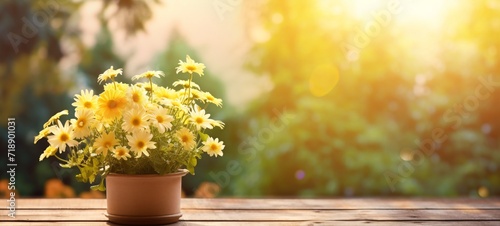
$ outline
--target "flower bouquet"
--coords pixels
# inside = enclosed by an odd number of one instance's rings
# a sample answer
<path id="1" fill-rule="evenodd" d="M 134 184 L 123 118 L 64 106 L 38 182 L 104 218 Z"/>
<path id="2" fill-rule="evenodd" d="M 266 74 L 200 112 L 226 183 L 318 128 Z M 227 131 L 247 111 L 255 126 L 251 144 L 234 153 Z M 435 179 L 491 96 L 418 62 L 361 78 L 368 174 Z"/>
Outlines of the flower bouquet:
<path id="1" fill-rule="evenodd" d="M 198 159 L 205 153 L 211 156 L 223 156 L 223 142 L 206 134 L 206 130 L 216 127 L 223 129 L 225 123 L 210 118 L 206 111 L 207 104 L 212 104 L 221 107 L 223 101 L 204 91 L 193 80 L 193 74 L 203 75 L 204 64 L 195 62 L 188 55 L 185 62 L 180 61 L 175 73 L 185 73 L 189 79 L 175 81 L 173 85 L 176 89 L 156 85 L 152 79 L 166 76 L 160 71 L 148 71 L 132 77 L 132 81 L 140 80 L 134 84 L 116 82 L 115 78 L 122 73 L 122 69 L 110 68 L 98 76 L 99 85 L 104 82 L 104 91 L 98 95 L 94 95 L 94 90 L 82 90 L 80 94 L 76 94 L 74 99 L 75 117 L 62 123 L 59 118 L 63 115 L 68 115 L 68 110 L 64 110 L 51 117 L 44 125 L 34 142 L 46 137 L 49 144 L 39 159 L 41 161 L 45 158 L 54 157 L 61 161 L 61 166 L 66 168 L 77 167 L 80 173 L 75 177 L 80 181 L 93 184 L 97 180 L 101 181 L 91 188 L 105 191 L 104 180 L 109 173 L 135 175 L 154 174 L 161 175 L 178 172 L 179 169 L 187 169 L 192 175 Z"/>

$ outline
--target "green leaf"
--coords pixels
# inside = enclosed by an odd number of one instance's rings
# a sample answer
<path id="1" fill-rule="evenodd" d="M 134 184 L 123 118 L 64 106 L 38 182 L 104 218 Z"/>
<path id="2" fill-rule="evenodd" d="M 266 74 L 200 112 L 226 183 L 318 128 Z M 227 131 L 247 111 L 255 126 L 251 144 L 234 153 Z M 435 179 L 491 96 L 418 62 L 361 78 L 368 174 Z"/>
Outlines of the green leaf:
<path id="1" fill-rule="evenodd" d="M 197 160 L 196 156 L 192 156 L 189 161 L 187 165 L 187 169 L 190 173 L 190 174 L 194 175 L 195 174 L 195 170 L 193 169 L 195 168 L 197 164 Z"/>
<path id="2" fill-rule="evenodd" d="M 68 164 L 58 164 L 63 168 L 71 168 L 71 166 L 68 162 Z"/>
<path id="3" fill-rule="evenodd" d="M 91 172 L 88 178 L 89 179 L 89 183 L 93 183 L 95 181 L 96 173 L 95 172 Z"/>
<path id="4" fill-rule="evenodd" d="M 206 141 L 207 140 L 209 136 L 206 134 L 199 131 L 198 132 L 200 137 L 202 141 Z"/>
<path id="5" fill-rule="evenodd" d="M 81 174 L 79 174 L 75 176 L 76 180 L 80 182 L 85 182 L 84 179 L 83 179 Z"/>
<path id="6" fill-rule="evenodd" d="M 83 181 L 84 182 L 88 181 L 88 177 L 86 167 L 78 167 L 80 171 L 81 175 L 80 173 L 81 178 Z"/>
<path id="7" fill-rule="evenodd" d="M 104 185 L 104 179 L 102 179 L 100 183 L 97 185 L 90 186 L 92 187 L 91 188 L 92 190 L 105 191 L 106 189 Z"/>

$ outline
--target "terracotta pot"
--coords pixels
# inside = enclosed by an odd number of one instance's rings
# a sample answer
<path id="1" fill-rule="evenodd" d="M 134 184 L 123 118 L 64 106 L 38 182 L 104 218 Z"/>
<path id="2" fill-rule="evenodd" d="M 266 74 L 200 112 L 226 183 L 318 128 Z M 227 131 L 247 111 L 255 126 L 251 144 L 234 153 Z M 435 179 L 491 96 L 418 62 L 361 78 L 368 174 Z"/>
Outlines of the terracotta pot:
<path id="1" fill-rule="evenodd" d="M 112 222 L 121 224 L 140 225 L 167 224 L 177 222 L 182 215 L 180 211 L 181 187 L 182 176 L 186 175 L 187 171 L 178 171 L 180 172 L 163 175 L 136 175 L 114 174 L 109 174 L 106 178 L 107 212 L 108 219 Z"/>

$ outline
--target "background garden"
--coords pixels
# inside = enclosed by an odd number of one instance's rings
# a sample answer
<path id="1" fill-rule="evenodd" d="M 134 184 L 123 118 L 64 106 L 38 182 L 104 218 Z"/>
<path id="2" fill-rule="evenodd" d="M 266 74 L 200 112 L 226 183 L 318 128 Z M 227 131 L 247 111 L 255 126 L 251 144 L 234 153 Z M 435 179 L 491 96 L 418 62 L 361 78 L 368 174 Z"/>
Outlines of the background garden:
<path id="1" fill-rule="evenodd" d="M 124 69 L 123 81 L 144 70 L 163 70 L 167 76 L 160 84 L 167 85 L 178 79 L 174 67 L 187 54 L 207 66 L 205 78 L 198 84 L 205 90 L 224 100 L 224 107 L 211 109 L 213 118 L 226 122 L 225 130 L 213 130 L 212 134 L 223 139 L 226 146 L 223 158 L 205 158 L 200 160 L 196 175 L 183 177 L 183 189 L 187 196 L 205 197 L 222 196 L 257 197 L 284 196 L 313 197 L 348 196 L 499 196 L 500 189 L 500 2 L 495 0 L 388 1 L 314 0 L 280 1 L 276 0 L 144 1 L 122 0 L 90 1 L 51 0 L 47 1 L 5 0 L 0 3 L 0 138 L 2 168 L 7 165 L 7 117 L 16 119 L 16 188 L 20 197 L 103 197 L 100 193 L 88 192 L 88 184 L 77 182 L 71 170 L 61 168 L 55 160 L 39 162 L 38 158 L 47 145 L 42 142 L 33 145 L 33 138 L 51 115 L 64 109 L 71 109 L 73 95 L 85 87 L 101 93 L 96 77 L 112 65 Z M 1 172 L 0 195 L 8 197 L 6 169 Z"/>

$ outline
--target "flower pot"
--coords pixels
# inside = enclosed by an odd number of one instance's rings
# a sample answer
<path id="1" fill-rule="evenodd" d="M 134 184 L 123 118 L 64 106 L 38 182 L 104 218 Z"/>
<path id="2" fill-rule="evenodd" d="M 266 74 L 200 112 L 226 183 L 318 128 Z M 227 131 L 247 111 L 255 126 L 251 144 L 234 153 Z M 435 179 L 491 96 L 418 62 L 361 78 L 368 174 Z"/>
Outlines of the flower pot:
<path id="1" fill-rule="evenodd" d="M 182 176 L 186 175 L 187 171 L 178 171 L 180 172 L 163 175 L 136 175 L 114 174 L 109 174 L 106 178 L 107 212 L 107 216 L 110 222 L 122 224 L 137 225 L 144 225 L 165 224 L 177 222 L 182 215 L 180 211 L 181 187 Z"/>

